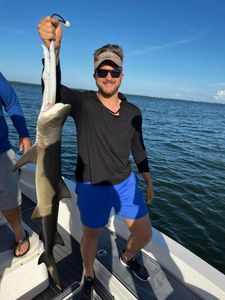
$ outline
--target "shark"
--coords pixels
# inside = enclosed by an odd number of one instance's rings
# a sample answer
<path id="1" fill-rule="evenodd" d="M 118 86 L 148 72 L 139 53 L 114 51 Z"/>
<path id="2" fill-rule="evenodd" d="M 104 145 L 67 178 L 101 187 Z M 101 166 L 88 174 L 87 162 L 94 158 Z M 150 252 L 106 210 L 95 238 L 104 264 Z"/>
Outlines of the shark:
<path id="1" fill-rule="evenodd" d="M 45 249 L 39 259 L 38 263 L 45 263 L 47 267 L 48 271 L 58 288 L 62 289 L 53 253 L 53 247 L 57 244 L 64 245 L 62 238 L 57 230 L 57 222 L 59 206 L 59 201 L 64 198 L 71 198 L 70 192 L 62 178 L 61 169 L 61 138 L 63 126 L 70 112 L 71 106 L 68 104 L 56 103 L 56 62 L 54 41 L 51 41 L 49 49 L 43 44 L 45 64 L 42 76 L 44 84 L 43 100 L 40 112 L 37 120 L 36 133 L 36 141 L 29 151 L 25 153 L 16 163 L 15 170 L 20 168 L 27 163 L 36 163 L 35 176 L 35 184 L 37 199 L 37 205 L 32 214 L 31 219 L 42 218 L 43 231 L 42 234 L 43 236 Z"/>

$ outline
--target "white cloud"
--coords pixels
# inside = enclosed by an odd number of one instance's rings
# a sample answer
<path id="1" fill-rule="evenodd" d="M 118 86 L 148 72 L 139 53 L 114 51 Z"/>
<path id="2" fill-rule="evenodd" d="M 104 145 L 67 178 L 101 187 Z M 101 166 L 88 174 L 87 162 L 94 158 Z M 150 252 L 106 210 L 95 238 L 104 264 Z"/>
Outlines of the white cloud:
<path id="1" fill-rule="evenodd" d="M 225 90 L 217 90 L 216 94 L 214 95 L 214 99 L 219 100 L 225 100 Z"/>
<path id="2" fill-rule="evenodd" d="M 196 34 L 191 36 L 182 38 L 177 40 L 170 41 L 161 45 L 152 46 L 148 46 L 138 49 L 134 49 L 127 53 L 126 56 L 126 57 L 135 56 L 139 56 L 147 54 L 150 52 L 161 50 L 174 47 L 177 46 L 190 43 L 195 41 L 196 40 L 203 38 L 206 34 L 205 32 L 200 32 Z"/>
<path id="3" fill-rule="evenodd" d="M 192 40 L 184 39 L 180 39 L 182 40 L 172 41 L 170 42 L 162 45 L 154 46 L 149 46 L 142 48 L 133 50 L 126 54 L 128 55 L 125 56 L 140 56 L 146 54 L 148 54 L 150 52 L 159 50 L 173 47 L 174 46 L 188 43 Z"/>

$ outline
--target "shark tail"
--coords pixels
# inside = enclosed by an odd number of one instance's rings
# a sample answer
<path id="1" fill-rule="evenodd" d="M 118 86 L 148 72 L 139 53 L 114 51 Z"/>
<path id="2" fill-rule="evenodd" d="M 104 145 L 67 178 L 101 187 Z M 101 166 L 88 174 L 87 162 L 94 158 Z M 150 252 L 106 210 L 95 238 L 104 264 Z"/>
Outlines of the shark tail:
<path id="1" fill-rule="evenodd" d="M 33 146 L 32 146 L 30 150 L 24 153 L 22 156 L 17 162 L 14 168 L 14 171 L 18 170 L 20 168 L 24 165 L 28 163 L 32 163 L 36 164 L 37 158 L 37 146 L 35 145 Z"/>
<path id="2" fill-rule="evenodd" d="M 57 288 L 60 290 L 62 290 L 62 286 L 60 282 L 58 273 L 55 261 L 53 254 L 49 253 L 45 251 L 41 254 L 41 255 L 38 261 L 38 264 L 45 263 L 46 267 L 47 267 L 48 271 L 55 283 Z"/>

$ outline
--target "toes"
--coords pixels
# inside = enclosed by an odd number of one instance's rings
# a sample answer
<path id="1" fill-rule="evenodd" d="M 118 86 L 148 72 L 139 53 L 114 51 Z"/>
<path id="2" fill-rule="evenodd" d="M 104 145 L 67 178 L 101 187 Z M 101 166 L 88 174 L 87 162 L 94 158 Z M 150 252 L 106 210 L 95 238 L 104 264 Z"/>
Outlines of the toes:
<path id="1" fill-rule="evenodd" d="M 23 253 L 27 252 L 29 245 L 27 241 L 25 241 L 17 248 L 16 253 L 17 257 L 19 255 L 25 254 Z"/>

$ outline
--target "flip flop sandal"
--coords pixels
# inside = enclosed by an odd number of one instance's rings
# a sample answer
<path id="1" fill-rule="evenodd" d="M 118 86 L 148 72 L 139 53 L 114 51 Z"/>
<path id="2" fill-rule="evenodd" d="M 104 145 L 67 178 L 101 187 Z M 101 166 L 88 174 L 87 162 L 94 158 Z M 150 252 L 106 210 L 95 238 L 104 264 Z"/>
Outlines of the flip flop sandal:
<path id="1" fill-rule="evenodd" d="M 29 235 L 27 231 L 25 230 L 24 229 L 25 233 L 25 237 L 18 242 L 15 242 L 14 252 L 14 256 L 16 257 L 20 257 L 25 255 L 29 251 L 30 247 Z M 28 242 L 28 246 L 26 251 L 24 253 L 20 254 L 16 254 L 17 249 L 18 249 L 26 242 Z"/>

